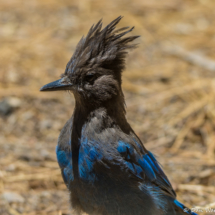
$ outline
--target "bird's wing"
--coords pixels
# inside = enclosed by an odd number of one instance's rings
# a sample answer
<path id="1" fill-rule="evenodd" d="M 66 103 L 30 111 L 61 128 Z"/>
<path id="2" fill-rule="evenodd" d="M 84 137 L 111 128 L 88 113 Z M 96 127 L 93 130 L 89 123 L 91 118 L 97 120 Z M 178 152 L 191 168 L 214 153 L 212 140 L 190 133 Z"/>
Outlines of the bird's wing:
<path id="1" fill-rule="evenodd" d="M 71 143 L 71 133 L 73 121 L 73 115 L 66 123 L 61 131 L 61 132 L 58 139 L 58 145 L 56 146 L 56 150 L 57 160 L 62 173 L 62 176 L 66 185 L 68 186 L 69 182 L 74 179 L 73 172 L 72 158 Z"/>
<path id="2" fill-rule="evenodd" d="M 120 154 L 124 162 L 123 162 L 127 167 L 132 174 L 141 179 L 145 181 L 155 185 L 160 188 L 166 194 L 174 198 L 176 197 L 176 195 L 173 189 L 171 184 L 161 168 L 159 164 L 152 153 L 142 148 L 141 152 L 137 152 L 136 147 L 132 144 L 121 141 L 118 142 L 117 150 Z M 138 147 L 142 147 L 139 144 Z"/>
<path id="3" fill-rule="evenodd" d="M 67 151 L 62 149 L 57 144 L 56 151 L 56 152 L 58 163 L 60 167 L 64 181 L 66 185 L 67 187 L 69 183 L 69 182 L 74 180 L 73 170 L 72 161 L 72 152 L 68 150 Z"/>

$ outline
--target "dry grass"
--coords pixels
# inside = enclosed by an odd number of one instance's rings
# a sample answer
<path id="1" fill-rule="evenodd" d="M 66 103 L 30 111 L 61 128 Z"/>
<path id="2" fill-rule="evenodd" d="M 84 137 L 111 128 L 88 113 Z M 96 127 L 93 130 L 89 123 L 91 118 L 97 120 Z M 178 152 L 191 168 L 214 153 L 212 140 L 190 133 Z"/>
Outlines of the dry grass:
<path id="1" fill-rule="evenodd" d="M 30 1 L 18 0 L 1 0 L 0 5 L 0 60 L 0 92 L 1 100 L 15 96 L 21 103 L 8 114 L 0 116 L 0 196 L 0 214 L 7 215 L 56 215 L 69 214 L 68 198 L 55 157 L 55 147 L 60 129 L 71 115 L 74 107 L 74 100 L 72 96 L 66 93 L 40 93 L 39 88 L 43 85 L 58 78 L 63 71 L 81 35 L 86 34 L 91 25 L 103 17 L 105 24 L 120 15 L 125 16 L 119 26 L 135 26 L 134 34 L 141 35 L 139 48 L 131 52 L 128 58 L 128 66 L 123 78 L 123 83 L 127 104 L 127 115 L 128 119 L 149 150 L 158 155 L 159 159 L 178 194 L 178 199 L 191 208 L 196 207 L 200 208 L 203 212 L 198 214 L 215 214 L 205 212 L 209 208 L 215 208 L 215 101 L 214 97 L 215 89 L 215 27 L 215 0 L 174 0 L 155 0 L 113 1 L 83 0 L 79 1 L 35 0 Z M 19 195 L 15 200 L 5 198 L 9 191 L 9 196 L 15 193 Z"/>

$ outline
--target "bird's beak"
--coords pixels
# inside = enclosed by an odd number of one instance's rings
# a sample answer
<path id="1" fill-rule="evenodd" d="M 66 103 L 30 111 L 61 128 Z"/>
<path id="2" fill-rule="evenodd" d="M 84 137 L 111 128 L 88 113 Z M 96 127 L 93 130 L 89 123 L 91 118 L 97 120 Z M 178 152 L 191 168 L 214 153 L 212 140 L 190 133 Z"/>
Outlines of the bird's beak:
<path id="1" fill-rule="evenodd" d="M 60 79 L 45 85 L 41 88 L 40 87 L 40 91 L 54 91 L 67 90 L 71 90 L 73 86 L 72 84 L 65 83 L 65 81 L 63 77 L 62 79 Z"/>

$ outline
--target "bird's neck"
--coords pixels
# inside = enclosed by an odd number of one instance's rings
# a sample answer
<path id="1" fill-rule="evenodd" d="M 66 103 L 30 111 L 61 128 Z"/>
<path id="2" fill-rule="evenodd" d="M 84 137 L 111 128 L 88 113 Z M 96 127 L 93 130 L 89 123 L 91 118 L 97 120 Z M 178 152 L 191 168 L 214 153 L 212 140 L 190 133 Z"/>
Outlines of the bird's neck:
<path id="1" fill-rule="evenodd" d="M 130 126 L 127 121 L 126 119 L 125 112 L 126 114 L 125 109 L 124 98 L 122 97 L 116 97 L 111 100 L 95 105 L 90 105 L 90 102 L 84 101 L 76 100 L 76 103 L 73 116 L 74 116 L 74 122 L 79 122 L 75 125 L 74 125 L 76 132 L 80 135 L 82 128 L 85 123 L 90 121 L 93 117 L 97 117 L 103 120 L 107 119 L 107 118 L 111 120 L 119 126 L 123 131 L 127 133 L 129 129 L 130 132 Z M 91 104 L 96 104 L 96 102 L 91 102 Z M 99 117 L 102 116 L 101 118 Z"/>
<path id="2" fill-rule="evenodd" d="M 131 132 L 131 128 L 126 119 L 125 114 L 124 104 L 120 102 L 121 100 L 114 100 L 110 102 L 103 103 L 103 105 L 97 106 L 92 106 L 88 105 L 88 106 L 84 103 L 79 104 L 76 100 L 76 104 L 73 115 L 72 140 L 72 144 L 71 146 L 72 150 L 73 164 L 73 168 L 74 178 L 78 178 L 79 173 L 78 166 L 78 160 L 79 154 L 80 142 L 82 135 L 83 128 L 84 128 L 87 123 L 89 125 L 87 126 L 92 126 L 99 130 L 105 129 L 109 126 L 116 126 L 120 129 L 125 133 L 128 134 Z"/>

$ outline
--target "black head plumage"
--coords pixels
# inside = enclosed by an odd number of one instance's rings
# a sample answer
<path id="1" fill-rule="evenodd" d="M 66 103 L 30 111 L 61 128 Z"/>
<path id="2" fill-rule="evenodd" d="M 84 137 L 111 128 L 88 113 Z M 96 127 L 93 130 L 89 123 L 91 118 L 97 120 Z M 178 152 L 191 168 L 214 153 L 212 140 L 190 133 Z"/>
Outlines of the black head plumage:
<path id="1" fill-rule="evenodd" d="M 102 28 L 102 19 L 97 24 L 92 26 L 89 31 L 86 37 L 82 37 L 78 44 L 74 53 L 70 61 L 68 62 L 65 74 L 71 76 L 73 72 L 80 72 L 79 70 L 87 69 L 96 70 L 98 69 L 111 70 L 117 73 L 121 72 L 124 68 L 125 64 L 124 60 L 128 49 L 134 48 L 137 45 L 133 44 L 129 44 L 139 36 L 133 36 L 122 38 L 123 36 L 132 31 L 134 27 L 130 28 L 126 27 L 115 30 L 116 26 L 122 18 L 121 16 L 114 20 L 103 29 Z"/>
<path id="2" fill-rule="evenodd" d="M 103 101 L 106 101 L 118 95 L 123 95 L 121 89 L 121 73 L 125 67 L 125 59 L 128 49 L 136 48 L 136 44 L 130 43 L 140 36 L 136 36 L 122 37 L 132 31 L 134 27 L 131 28 L 127 27 L 116 29 L 116 26 L 123 17 L 119 16 L 104 28 L 102 30 L 102 19 L 95 25 L 91 27 L 86 37 L 82 37 L 78 44 L 72 57 L 68 63 L 65 71 L 60 80 L 44 86 L 41 90 L 43 91 L 48 90 L 72 90 L 77 100 L 88 99 L 96 103 Z"/>

